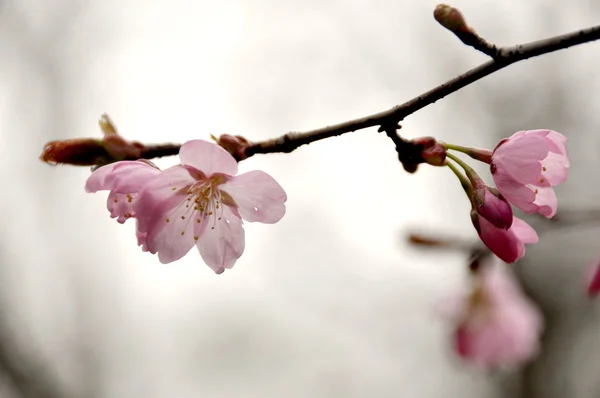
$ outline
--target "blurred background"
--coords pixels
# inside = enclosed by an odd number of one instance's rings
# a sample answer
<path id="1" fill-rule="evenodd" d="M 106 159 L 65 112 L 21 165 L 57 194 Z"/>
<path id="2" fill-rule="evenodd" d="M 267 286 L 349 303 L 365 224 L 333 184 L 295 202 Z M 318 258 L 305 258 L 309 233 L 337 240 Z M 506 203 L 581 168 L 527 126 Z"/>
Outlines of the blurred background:
<path id="1" fill-rule="evenodd" d="M 193 250 L 181 261 L 166 266 L 136 246 L 133 222 L 122 226 L 107 216 L 105 193 L 86 194 L 83 188 L 90 169 L 44 164 L 37 159 L 46 141 L 101 135 L 96 120 L 106 111 L 127 139 L 151 142 L 178 142 L 230 132 L 258 140 L 320 127 L 377 112 L 403 102 L 485 61 L 486 57 L 466 47 L 431 18 L 436 2 L 418 0 L 322 1 L 278 0 L 168 1 L 0 0 L 0 177 L 3 184 L 0 207 L 0 397 L 88 397 L 92 398 L 167 397 L 468 397 L 600 397 L 600 304 L 587 301 L 583 293 L 583 270 L 600 257 L 597 223 L 537 223 L 542 239 L 516 267 L 526 289 L 545 311 L 548 326 L 541 358 L 523 370 L 499 377 L 472 370 L 452 355 L 448 326 L 435 316 L 435 303 L 466 285 L 465 254 L 420 252 L 404 243 L 407 232 L 415 230 L 476 240 L 464 194 L 448 169 L 422 167 L 415 176 L 404 173 L 389 139 L 372 128 L 306 146 L 290 154 L 260 155 L 240 163 L 240 172 L 261 168 L 276 178 L 288 193 L 288 213 L 277 225 L 246 224 L 246 251 L 232 270 L 216 276 Z M 458 144 L 487 147 L 521 129 L 550 128 L 568 135 L 573 167 L 569 181 L 559 188 L 561 208 L 583 214 L 598 207 L 598 126 L 600 43 L 591 43 L 512 65 L 405 119 L 401 133 L 408 137 L 427 135 Z M 526 42 L 599 24 L 600 4 L 595 0 L 458 0 L 454 2 L 480 34 L 501 46 Z M 175 164 L 176 158 L 159 159 L 159 167 Z"/>

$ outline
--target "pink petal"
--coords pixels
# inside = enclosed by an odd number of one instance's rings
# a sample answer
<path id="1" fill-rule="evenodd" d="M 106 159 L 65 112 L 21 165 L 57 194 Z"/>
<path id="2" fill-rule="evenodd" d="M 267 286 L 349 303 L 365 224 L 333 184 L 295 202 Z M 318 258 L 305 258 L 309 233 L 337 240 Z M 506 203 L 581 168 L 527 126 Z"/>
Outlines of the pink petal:
<path id="1" fill-rule="evenodd" d="M 103 166 L 94 171 L 88 179 L 85 188 L 87 192 L 95 192 L 99 190 L 110 190 L 125 194 L 130 193 L 139 192 L 143 186 L 151 179 L 160 174 L 160 170 L 150 163 L 145 161 L 120 161 Z"/>
<path id="2" fill-rule="evenodd" d="M 229 206 L 223 206 L 223 212 L 221 216 L 221 220 L 207 218 L 208 223 L 205 230 L 201 235 L 196 245 L 205 263 L 218 274 L 222 273 L 226 269 L 231 269 L 239 257 L 243 254 L 245 246 L 245 236 L 241 218 L 234 215 Z"/>
<path id="3" fill-rule="evenodd" d="M 523 135 L 514 140 L 510 139 L 505 143 L 497 148 L 492 155 L 492 165 L 496 168 L 504 171 L 517 181 L 526 184 L 540 180 L 542 169 L 540 161 L 546 158 L 549 151 L 546 139 L 536 136 Z"/>
<path id="4" fill-rule="evenodd" d="M 107 207 L 109 211 L 112 218 L 117 218 L 118 223 L 123 223 L 130 218 L 135 217 L 134 205 L 134 201 L 137 197 L 137 193 L 129 194 L 122 194 L 111 191 L 108 197 L 107 202 Z"/>
<path id="5" fill-rule="evenodd" d="M 140 245 L 143 252 L 147 252 L 148 250 L 146 242 L 146 236 L 147 234 L 138 230 L 136 230 L 136 233 L 137 243 L 139 247 Z"/>
<path id="6" fill-rule="evenodd" d="M 112 184 L 106 182 L 107 177 L 111 175 L 115 166 L 119 162 L 113 163 L 97 168 L 87 179 L 85 187 L 85 191 L 89 193 L 93 193 L 102 190 L 109 190 L 112 188 Z"/>
<path id="7" fill-rule="evenodd" d="M 567 147 L 566 149 L 567 138 L 563 135 L 555 131 L 547 130 L 548 134 L 547 135 L 547 139 L 551 140 L 554 144 L 550 149 L 551 151 L 561 155 L 567 155 Z"/>
<path id="8" fill-rule="evenodd" d="M 149 252 L 158 254 L 159 259 L 161 263 L 169 263 L 179 259 L 189 252 L 196 242 L 195 235 L 196 218 L 193 209 L 184 207 L 188 203 L 187 194 L 183 195 L 181 193 L 177 196 L 180 200 L 179 205 L 165 212 L 158 212 L 156 215 L 157 222 L 153 223 L 151 228 L 148 229 L 146 236 L 146 244 Z"/>
<path id="9" fill-rule="evenodd" d="M 269 175 L 261 171 L 252 171 L 232 178 L 220 186 L 221 190 L 227 192 L 233 199 L 238 206 L 239 214 L 246 220 L 251 222 L 274 223 L 278 222 L 284 215 L 286 210 L 285 203 L 287 199 L 286 193 L 276 181 Z"/>
<path id="10" fill-rule="evenodd" d="M 555 193 L 552 187 L 538 187 L 537 190 L 536 198 L 534 202 L 535 205 L 539 206 L 538 213 L 548 218 L 552 218 L 556 214 L 557 210 L 557 198 Z"/>
<path id="11" fill-rule="evenodd" d="M 483 243 L 498 257 L 507 263 L 513 263 L 522 257 L 525 253 L 525 249 L 524 245 L 516 236 L 512 230 L 513 226 L 507 230 L 501 229 L 496 227 L 484 218 L 479 216 L 478 218 L 479 228 L 479 236 Z"/>
<path id="12" fill-rule="evenodd" d="M 170 211 L 184 200 L 187 196 L 187 188 L 196 181 L 190 174 L 187 168 L 180 166 L 175 166 L 165 170 L 155 178 L 148 182 L 140 192 L 135 205 L 136 218 L 138 219 L 138 227 L 140 231 L 146 232 L 157 227 L 164 220 L 166 213 Z"/>
<path id="13" fill-rule="evenodd" d="M 497 187 L 500 192 L 508 201 L 521 209 L 525 212 L 529 214 L 535 213 L 538 209 L 538 206 L 534 205 L 536 195 L 534 189 L 526 185 L 520 183 L 515 180 L 508 174 L 501 170 L 497 169 L 496 171 L 492 176 Z"/>
<path id="14" fill-rule="evenodd" d="M 557 185 L 564 182 L 567 178 L 568 174 L 568 169 L 570 165 L 568 157 L 565 155 L 558 154 L 553 152 L 550 152 L 547 157 L 547 158 L 542 161 L 542 166 L 546 169 L 542 171 L 542 175 L 552 186 Z"/>
<path id="15" fill-rule="evenodd" d="M 238 171 L 238 166 L 236 161 L 231 154 L 217 144 L 202 140 L 192 140 L 183 144 L 179 152 L 179 156 L 182 164 L 192 167 L 200 171 L 207 177 L 216 173 L 220 173 L 232 176 L 236 175 Z"/>
<path id="16" fill-rule="evenodd" d="M 527 244 L 533 244 L 538 243 L 539 239 L 537 234 L 535 230 L 527 222 L 517 217 L 513 217 L 513 223 L 511 229 L 515 235 L 522 243 Z"/>

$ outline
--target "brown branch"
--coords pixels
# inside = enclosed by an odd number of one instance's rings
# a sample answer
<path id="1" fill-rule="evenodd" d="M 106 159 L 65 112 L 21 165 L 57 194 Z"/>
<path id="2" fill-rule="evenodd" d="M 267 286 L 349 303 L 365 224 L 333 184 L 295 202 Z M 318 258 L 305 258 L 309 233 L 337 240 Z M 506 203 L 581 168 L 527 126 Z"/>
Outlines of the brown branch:
<path id="1" fill-rule="evenodd" d="M 242 143 L 243 148 L 227 148 L 239 161 L 257 154 L 280 153 L 289 153 L 303 145 L 363 129 L 376 126 L 381 126 L 380 131 L 385 131 L 388 126 L 397 126 L 404 118 L 433 103 L 497 71 L 517 62 L 566 48 L 600 39 L 600 26 L 595 26 L 586 29 L 520 45 L 499 48 L 493 59 L 474 68 L 402 104 L 375 114 L 305 132 L 289 132 L 276 138 L 258 142 L 248 142 Z M 178 154 L 179 144 L 146 145 L 135 143 L 141 151 L 121 158 L 129 159 L 142 158 L 147 159 Z M 411 149 L 405 144 L 402 148 L 396 144 L 398 152 Z M 42 160 L 50 162 L 46 152 L 41 156 Z"/>
<path id="2" fill-rule="evenodd" d="M 406 117 L 448 95 L 474 82 L 514 63 L 537 56 L 600 39 L 600 25 L 586 29 L 525 44 L 500 48 L 497 57 L 408 101 L 402 104 L 382 112 L 330 126 L 306 132 L 291 132 L 277 138 L 252 144 L 247 150 L 247 156 L 262 153 L 290 152 L 305 144 L 370 127 L 398 123 Z"/>

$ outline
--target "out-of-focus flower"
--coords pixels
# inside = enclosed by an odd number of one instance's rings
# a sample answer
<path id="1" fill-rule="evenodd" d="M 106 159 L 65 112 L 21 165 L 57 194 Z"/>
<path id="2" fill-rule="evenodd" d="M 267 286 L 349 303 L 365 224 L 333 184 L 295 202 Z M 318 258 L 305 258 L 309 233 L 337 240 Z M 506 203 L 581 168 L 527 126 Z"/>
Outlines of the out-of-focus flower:
<path id="1" fill-rule="evenodd" d="M 179 152 L 181 164 L 149 176 L 146 166 L 140 166 L 141 162 L 120 162 L 99 168 L 90 177 L 86 189 L 91 192 L 102 189 L 111 190 L 111 195 L 125 195 L 127 202 L 132 204 L 132 208 L 109 207 L 110 212 L 120 216 L 125 211 L 137 220 L 137 235 L 139 244 L 153 254 L 157 253 L 161 262 L 168 263 L 182 258 L 195 244 L 206 263 L 217 273 L 221 273 L 227 268 L 231 268 L 244 251 L 245 241 L 242 218 L 251 222 L 274 223 L 279 221 L 285 213 L 286 194 L 274 179 L 262 171 L 253 171 L 236 176 L 238 169 L 237 162 L 227 151 L 215 144 L 200 139 L 184 143 Z"/>
<path id="2" fill-rule="evenodd" d="M 590 277 L 588 281 L 588 288 L 587 286 L 589 296 L 592 297 L 596 297 L 599 293 L 600 295 L 600 264 L 596 264 L 593 268 L 590 273 Z"/>
<path id="3" fill-rule="evenodd" d="M 455 350 L 462 358 L 470 363 L 483 368 L 514 367 L 528 362 L 537 355 L 539 348 L 539 339 L 543 326 L 543 319 L 540 311 L 530 299 L 526 297 L 506 265 L 496 260 L 497 264 L 484 264 L 474 273 L 475 287 L 469 296 L 447 301 L 442 313 L 456 323 L 454 338 Z"/>
<path id="4" fill-rule="evenodd" d="M 567 139 L 560 133 L 550 130 L 531 130 L 517 132 L 497 145 L 492 154 L 490 167 L 495 184 L 502 195 L 510 202 L 529 214 L 538 213 L 548 218 L 554 217 L 557 210 L 557 198 L 552 187 L 561 183 L 566 180 L 570 163 L 567 155 L 566 144 Z"/>
<path id="5" fill-rule="evenodd" d="M 524 256 L 526 251 L 525 244 L 532 244 L 538 242 L 538 236 L 535 230 L 528 224 L 524 221 L 514 216 L 511 227 L 507 229 L 498 228 L 479 214 L 475 208 L 471 212 L 471 218 L 474 226 L 482 242 L 498 257 L 506 263 L 512 263 Z"/>

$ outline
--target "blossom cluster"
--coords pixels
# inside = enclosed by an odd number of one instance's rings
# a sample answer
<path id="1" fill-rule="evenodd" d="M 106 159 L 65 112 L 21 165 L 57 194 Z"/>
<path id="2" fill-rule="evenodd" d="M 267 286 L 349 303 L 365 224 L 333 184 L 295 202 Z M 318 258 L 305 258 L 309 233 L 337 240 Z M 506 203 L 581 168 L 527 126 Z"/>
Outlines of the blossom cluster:
<path id="1" fill-rule="evenodd" d="M 567 139 L 560 133 L 550 130 L 529 130 L 516 132 L 509 138 L 500 141 L 493 150 L 469 148 L 448 144 L 443 144 L 448 151 L 453 150 L 464 153 L 475 159 L 489 164 L 490 172 L 496 187 L 488 186 L 473 168 L 453 153 L 447 151 L 445 165 L 450 167 L 460 180 L 471 203 L 471 216 L 472 222 L 482 242 L 497 256 L 505 262 L 512 263 L 523 257 L 526 251 L 525 244 L 538 243 L 538 235 L 530 225 L 513 214 L 511 204 L 528 214 L 537 213 L 551 219 L 557 213 L 557 200 L 553 187 L 565 181 L 567 177 L 570 164 L 566 147 Z M 456 165 L 463 169 L 463 174 Z"/>
<path id="2" fill-rule="evenodd" d="M 472 222 L 481 240 L 493 254 L 471 269 L 471 288 L 469 293 L 444 301 L 443 314 L 454 322 L 454 347 L 459 356 L 470 362 L 483 367 L 514 366 L 528 361 L 538 353 L 543 321 L 540 311 L 522 291 L 506 263 L 514 263 L 525 255 L 525 244 L 537 243 L 538 235 L 530 225 L 513 214 L 513 205 L 527 214 L 537 213 L 550 219 L 557 213 L 557 200 L 553 187 L 566 180 L 570 165 L 564 136 L 552 130 L 531 130 L 518 132 L 499 142 L 493 150 L 470 148 L 439 142 L 430 136 L 414 139 L 413 144 L 422 150 L 417 162 L 449 167 L 458 178 L 470 201 Z M 186 142 L 179 150 L 180 164 L 163 170 L 146 160 L 122 160 L 100 167 L 88 178 L 85 188 L 89 192 L 109 190 L 107 206 L 111 216 L 121 223 L 134 218 L 138 244 L 143 250 L 157 255 L 162 264 L 178 260 L 196 246 L 206 264 L 218 274 L 233 266 L 245 249 L 243 220 L 270 224 L 278 222 L 285 214 L 286 193 L 272 177 L 260 170 L 238 175 L 238 160 L 244 159 L 248 141 L 242 137 L 225 135 L 212 142 L 196 140 Z M 496 187 L 487 185 L 471 166 L 459 157 L 460 153 L 487 164 Z M 592 270 L 588 285 L 590 297 L 600 294 L 600 264 Z"/>
<path id="3" fill-rule="evenodd" d="M 543 321 L 541 313 L 535 305 L 521 290 L 510 269 L 505 263 L 514 263 L 525 255 L 525 244 L 537 243 L 538 235 L 530 225 L 513 214 L 512 204 L 527 214 L 537 213 L 547 218 L 553 217 L 557 211 L 557 200 L 553 187 L 566 180 L 570 164 L 566 148 L 566 137 L 552 130 L 531 130 L 518 132 L 499 142 L 493 150 L 469 148 L 450 144 L 442 144 L 446 150 L 443 163 L 438 159 L 432 162 L 424 156 L 426 163 L 448 166 L 458 177 L 470 201 L 472 222 L 481 240 L 496 257 L 482 261 L 472 268 L 470 273 L 472 283 L 470 294 L 444 301 L 444 313 L 454 324 L 454 348 L 456 353 L 468 362 L 484 368 L 513 367 L 528 362 L 536 356 L 539 350 Z M 496 187 L 488 186 L 471 166 L 451 151 L 455 151 L 487 164 Z M 600 267 L 589 287 L 590 293 L 600 290 Z"/>

